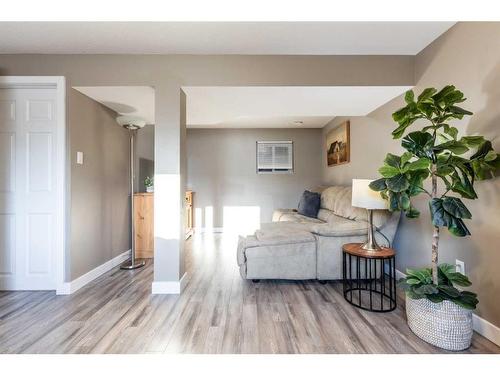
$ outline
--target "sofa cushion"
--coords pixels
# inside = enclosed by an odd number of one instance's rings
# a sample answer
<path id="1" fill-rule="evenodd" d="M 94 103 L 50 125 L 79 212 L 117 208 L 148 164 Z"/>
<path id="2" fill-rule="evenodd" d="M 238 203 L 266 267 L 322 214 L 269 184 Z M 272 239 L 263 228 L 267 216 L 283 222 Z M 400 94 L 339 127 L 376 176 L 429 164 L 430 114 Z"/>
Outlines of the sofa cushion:
<path id="1" fill-rule="evenodd" d="M 321 200 L 321 194 L 305 190 L 302 195 L 298 205 L 298 213 L 305 216 L 313 218 L 317 218 L 317 215 L 320 208 Z"/>
<path id="2" fill-rule="evenodd" d="M 323 236 L 332 236 L 337 237 L 354 236 L 367 235 L 368 223 L 365 221 L 360 221 L 350 220 L 337 215 L 333 215 L 329 218 L 329 222 L 321 225 L 316 225 L 310 229 L 311 231 L 316 234 Z"/>
<path id="3" fill-rule="evenodd" d="M 321 209 L 331 210 L 333 214 L 352 220 L 366 220 L 367 214 L 365 209 L 356 207 L 352 207 L 352 187 L 332 186 L 332 187 L 325 189 L 321 195 Z"/>
<path id="4" fill-rule="evenodd" d="M 264 245 L 268 245 L 289 244 L 307 242 L 314 242 L 315 240 L 313 235 L 307 230 L 298 230 L 292 227 L 284 225 L 276 225 L 272 226 L 268 226 L 255 232 L 255 236 L 260 246 Z"/>
<path id="5" fill-rule="evenodd" d="M 305 223 L 322 223 L 325 222 L 316 218 L 313 218 L 302 215 L 296 212 L 293 212 L 289 213 L 280 213 L 278 221 L 284 222 Z M 272 215 L 275 217 L 278 215 Z"/>

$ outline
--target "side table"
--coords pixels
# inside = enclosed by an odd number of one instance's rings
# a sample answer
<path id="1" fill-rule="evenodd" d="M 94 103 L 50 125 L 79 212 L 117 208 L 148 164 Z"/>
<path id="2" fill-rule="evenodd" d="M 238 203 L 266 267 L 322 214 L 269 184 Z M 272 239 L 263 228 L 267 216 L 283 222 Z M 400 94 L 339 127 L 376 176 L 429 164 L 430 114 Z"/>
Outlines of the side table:
<path id="1" fill-rule="evenodd" d="M 396 286 L 395 263 L 395 249 L 383 247 L 381 251 L 369 251 L 362 249 L 362 243 L 348 243 L 343 246 L 343 294 L 347 302 L 357 307 L 368 311 L 377 312 L 388 312 L 396 309 Z"/>

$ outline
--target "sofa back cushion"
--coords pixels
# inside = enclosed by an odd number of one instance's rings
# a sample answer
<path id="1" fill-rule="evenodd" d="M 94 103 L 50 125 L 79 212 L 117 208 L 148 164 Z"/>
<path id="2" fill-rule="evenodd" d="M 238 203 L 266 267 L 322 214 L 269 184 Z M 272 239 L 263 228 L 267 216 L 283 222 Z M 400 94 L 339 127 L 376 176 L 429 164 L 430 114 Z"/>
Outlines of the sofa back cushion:
<path id="1" fill-rule="evenodd" d="M 363 221 L 367 221 L 367 210 L 365 209 L 352 206 L 352 186 L 333 186 L 325 189 L 321 195 L 321 208 L 318 215 L 318 218 L 327 222 L 332 222 L 333 217 L 330 217 L 331 214 L 352 220 Z M 374 225 L 380 228 L 387 222 L 391 216 L 391 212 L 387 210 L 374 210 Z"/>
<path id="2" fill-rule="evenodd" d="M 317 218 L 318 212 L 320 208 L 321 196 L 319 193 L 313 192 L 307 190 L 303 192 L 303 193 L 298 205 L 298 213 L 305 216 L 312 218 Z"/>
<path id="3" fill-rule="evenodd" d="M 367 214 L 365 209 L 353 207 L 351 203 L 352 199 L 352 187 L 348 186 L 347 187 L 341 186 L 333 186 L 324 190 L 321 195 L 321 208 L 332 211 L 335 215 L 343 217 L 348 219 L 355 220 L 361 219 L 362 220 L 366 219 Z"/>

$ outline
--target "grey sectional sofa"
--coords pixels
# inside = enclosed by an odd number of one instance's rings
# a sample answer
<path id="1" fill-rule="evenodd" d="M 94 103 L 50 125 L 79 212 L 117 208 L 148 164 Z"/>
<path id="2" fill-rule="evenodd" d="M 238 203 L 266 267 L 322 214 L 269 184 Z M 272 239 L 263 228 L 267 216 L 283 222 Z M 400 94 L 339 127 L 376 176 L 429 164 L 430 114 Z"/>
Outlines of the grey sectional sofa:
<path id="1" fill-rule="evenodd" d="M 251 236 L 240 237 L 238 245 L 237 258 L 241 276 L 246 279 L 280 279 L 303 280 L 308 279 L 333 280 L 342 278 L 342 245 L 346 243 L 366 241 L 368 224 L 366 210 L 351 206 L 351 187 L 332 186 L 321 191 L 321 208 L 316 219 L 301 215 L 292 209 L 284 209 L 276 210 L 273 215 L 273 222 L 265 224 Z M 381 245 L 390 246 L 394 238 L 398 225 L 400 216 L 399 212 L 392 213 L 385 210 L 379 210 L 374 213 L 374 223 L 377 228 L 376 236 L 377 242 Z"/>

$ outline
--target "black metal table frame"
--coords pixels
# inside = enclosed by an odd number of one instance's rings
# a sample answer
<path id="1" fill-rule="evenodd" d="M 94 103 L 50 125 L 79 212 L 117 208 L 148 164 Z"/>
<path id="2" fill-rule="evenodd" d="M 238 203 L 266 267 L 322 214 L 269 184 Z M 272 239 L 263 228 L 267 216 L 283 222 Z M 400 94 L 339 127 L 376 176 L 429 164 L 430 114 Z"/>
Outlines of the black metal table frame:
<path id="1" fill-rule="evenodd" d="M 393 311 L 396 307 L 396 286 L 395 263 L 395 256 L 381 257 L 366 257 L 358 255 L 352 255 L 343 251 L 343 290 L 344 298 L 352 305 L 367 311 L 376 312 L 386 312 Z M 361 297 L 362 291 L 369 291 L 369 307 L 363 305 Z M 374 298 L 378 298 L 380 295 L 380 309 L 373 308 Z M 361 259 L 364 259 L 365 278 L 361 278 Z M 352 263 L 354 257 L 356 278 L 352 279 Z M 353 301 L 353 292 L 358 292 L 358 298 L 359 304 Z M 388 308 L 384 308 L 384 296 L 388 299 L 389 304 Z M 379 279 L 377 276 L 377 264 L 381 272 Z M 347 259 L 349 262 L 349 275 L 347 275 Z M 389 274 L 386 273 L 385 268 L 387 263 L 389 270 Z M 387 289 L 386 275 L 390 283 Z M 381 286 L 377 290 L 377 285 Z"/>

